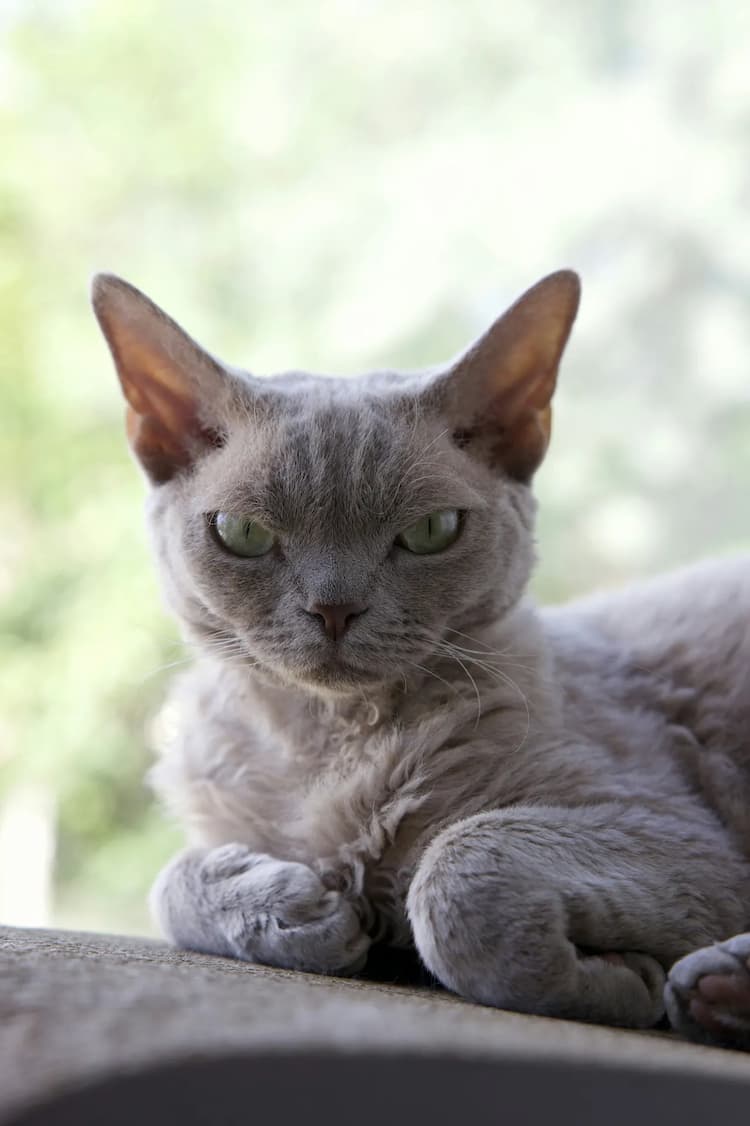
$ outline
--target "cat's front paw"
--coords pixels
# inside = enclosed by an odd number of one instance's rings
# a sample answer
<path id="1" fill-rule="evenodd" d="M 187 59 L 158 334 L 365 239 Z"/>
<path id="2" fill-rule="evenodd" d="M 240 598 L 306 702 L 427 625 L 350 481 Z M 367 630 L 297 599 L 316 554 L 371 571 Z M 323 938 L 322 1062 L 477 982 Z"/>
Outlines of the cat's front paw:
<path id="1" fill-rule="evenodd" d="M 194 850 L 177 857 L 158 878 L 151 897 L 153 911 L 163 930 L 177 945 L 187 948 L 226 955 L 271 966 L 325 974 L 353 974 L 364 966 L 370 941 L 352 904 L 336 891 L 327 889 L 313 871 L 304 864 L 277 860 L 236 843 L 209 850 Z"/>
<path id="2" fill-rule="evenodd" d="M 725 942 L 700 949 L 680 959 L 670 970 L 665 991 L 665 1003 L 672 1027 L 688 1038 L 710 1044 L 750 1050 L 750 934 L 741 934 Z"/>

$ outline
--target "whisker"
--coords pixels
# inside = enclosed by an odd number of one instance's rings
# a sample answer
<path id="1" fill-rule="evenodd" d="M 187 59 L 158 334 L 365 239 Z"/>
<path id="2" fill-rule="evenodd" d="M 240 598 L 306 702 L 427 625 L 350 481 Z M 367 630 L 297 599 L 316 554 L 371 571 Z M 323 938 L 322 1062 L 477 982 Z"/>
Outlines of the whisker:
<path id="1" fill-rule="evenodd" d="M 521 657 L 531 659 L 532 655 L 528 653 L 513 653 L 510 649 L 500 650 L 493 650 L 488 647 L 480 650 L 470 649 L 450 641 L 434 631 L 423 629 L 419 632 L 422 640 L 431 642 L 438 651 L 442 647 L 448 646 L 453 651 L 463 656 L 478 656 L 484 659 L 492 657 L 502 658 L 502 667 L 518 668 L 537 675 L 542 679 L 548 679 L 543 678 L 534 664 L 527 665 L 517 660 L 507 660 L 506 657 Z M 458 635 L 468 637 L 469 635 L 461 634 L 460 631 L 450 630 Z"/>
<path id="2" fill-rule="evenodd" d="M 521 688 L 513 678 L 503 670 L 467 656 L 467 660 L 483 670 L 488 675 L 512 688 L 518 695 L 524 706 L 526 717 L 526 731 L 519 745 L 513 750 L 515 755 L 524 745 L 530 733 L 531 721 L 530 708 L 528 698 Z M 455 653 L 451 653 L 452 646 L 448 643 L 443 643 L 445 647 L 443 651 L 457 659 Z"/>
<path id="3" fill-rule="evenodd" d="M 455 693 L 453 694 L 458 694 L 458 690 L 456 686 L 445 679 L 431 669 L 411 660 L 404 658 L 409 665 L 433 677 L 445 685 Z M 406 689 L 406 681 L 405 683 L 405 691 Z"/>
<path id="4" fill-rule="evenodd" d="M 443 642 L 437 642 L 437 650 L 449 651 L 445 646 L 450 646 L 450 650 L 475 663 L 480 664 L 489 670 L 500 672 L 507 668 L 517 669 L 534 674 L 536 670 L 534 666 L 526 665 L 517 661 L 503 660 L 502 664 L 496 664 L 490 661 L 484 659 L 485 654 L 480 653 L 477 657 L 478 651 L 470 650 L 457 646 L 452 646 L 451 643 Z"/>
<path id="5" fill-rule="evenodd" d="M 485 647 L 484 651 L 489 655 L 503 656 L 507 655 L 512 656 L 521 655 L 530 657 L 531 653 L 519 654 L 515 654 L 508 649 L 500 650 L 494 650 L 484 642 L 477 638 L 450 627 L 445 627 L 446 632 L 453 633 L 470 641 L 477 645 L 481 645 Z"/>
<path id="6" fill-rule="evenodd" d="M 477 703 L 477 716 L 474 727 L 477 727 L 481 717 L 481 697 L 479 689 L 474 678 L 471 674 L 466 666 L 462 661 L 455 653 L 450 652 L 447 654 L 458 663 L 463 670 L 473 687 L 476 695 Z"/>
<path id="7" fill-rule="evenodd" d="M 161 665 L 147 672 L 138 683 L 143 683 L 148 680 L 165 671 L 191 663 L 193 660 L 192 656 L 187 656 L 181 659 Z"/>

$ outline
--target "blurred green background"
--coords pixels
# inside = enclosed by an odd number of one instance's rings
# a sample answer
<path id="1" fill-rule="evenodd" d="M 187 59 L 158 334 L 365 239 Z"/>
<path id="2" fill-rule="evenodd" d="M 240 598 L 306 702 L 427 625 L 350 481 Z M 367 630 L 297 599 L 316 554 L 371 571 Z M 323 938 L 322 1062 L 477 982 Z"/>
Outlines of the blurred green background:
<path id="1" fill-rule="evenodd" d="M 171 663 L 182 658 L 175 628 L 162 613 L 141 527 L 142 483 L 126 452 L 115 376 L 87 305 L 87 279 L 96 268 L 112 269 L 144 288 L 214 352 L 259 372 L 295 366 L 344 373 L 378 365 L 423 366 L 458 351 L 536 277 L 565 264 L 580 269 L 585 284 L 582 311 L 563 370 L 552 455 L 537 479 L 541 503 L 538 595 L 552 600 L 750 542 L 747 493 L 750 480 L 750 7 L 741 1 L 663 0 L 614 4 L 609 0 L 452 0 L 407 4 L 392 0 L 249 2 L 175 0 L 8 0 L 0 5 L 0 514 L 0 920 L 147 932 L 145 889 L 181 835 L 153 805 L 143 783 L 155 713 Z"/>

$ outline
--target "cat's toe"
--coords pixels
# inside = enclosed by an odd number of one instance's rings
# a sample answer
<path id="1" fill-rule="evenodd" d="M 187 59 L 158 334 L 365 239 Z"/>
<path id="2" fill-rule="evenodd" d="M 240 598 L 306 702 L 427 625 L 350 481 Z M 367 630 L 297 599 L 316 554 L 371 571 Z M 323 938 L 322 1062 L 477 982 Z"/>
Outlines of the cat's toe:
<path id="1" fill-rule="evenodd" d="M 307 920 L 287 927 L 278 916 L 274 917 L 272 928 L 267 935 L 267 940 L 272 947 L 275 956 L 283 959 L 282 964 L 305 970 L 309 972 L 350 976 L 364 968 L 371 940 L 361 926 L 359 917 L 353 906 L 337 893 L 328 892 L 325 913 L 310 914 Z"/>
<path id="2" fill-rule="evenodd" d="M 650 1013 L 652 1023 L 656 1023 L 663 1015 L 663 992 L 665 980 L 664 970 L 659 962 L 651 956 L 639 953 L 627 953 L 622 956 L 625 965 L 640 977 L 651 1006 Z"/>
<path id="3" fill-rule="evenodd" d="M 720 945 L 722 949 L 740 961 L 745 969 L 750 968 L 750 933 L 745 933 L 734 936 Z"/>
<path id="4" fill-rule="evenodd" d="M 646 1028 L 653 1027 L 664 1016 L 664 1004 L 663 995 L 665 976 L 662 966 L 652 957 L 641 953 L 628 952 L 615 954 L 604 954 L 596 957 L 612 966 L 609 976 L 610 984 L 617 982 L 617 987 L 609 1018 L 614 1023 L 631 1027 Z"/>
<path id="5" fill-rule="evenodd" d="M 750 934 L 743 934 L 722 943 L 696 951 L 678 961 L 671 969 L 665 991 L 665 1003 L 672 1026 L 686 1037 L 709 1044 L 750 1049 Z"/>

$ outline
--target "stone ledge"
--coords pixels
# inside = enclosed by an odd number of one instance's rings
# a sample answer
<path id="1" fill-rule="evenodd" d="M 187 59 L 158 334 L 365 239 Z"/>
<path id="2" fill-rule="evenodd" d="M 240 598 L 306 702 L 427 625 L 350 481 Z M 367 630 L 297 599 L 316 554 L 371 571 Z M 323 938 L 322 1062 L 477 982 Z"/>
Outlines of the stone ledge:
<path id="1" fill-rule="evenodd" d="M 503 1012 L 467 1003 L 444 992 L 387 984 L 319 977 L 254 966 L 225 959 L 176 951 L 164 944 L 134 938 L 0 927 L 0 1117 L 47 1096 L 151 1065 L 187 1061 L 216 1061 L 224 1057 L 321 1056 L 331 1059 L 418 1059 L 470 1061 L 534 1067 L 541 1077 L 545 1067 L 584 1067 L 591 1071 L 742 1081 L 744 1106 L 750 1106 L 750 1059 L 745 1054 L 693 1046 L 668 1035 L 625 1031 Z"/>

